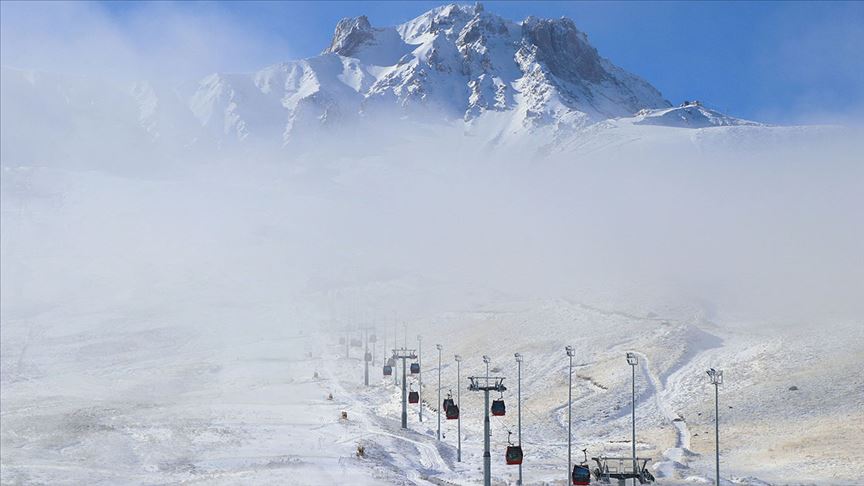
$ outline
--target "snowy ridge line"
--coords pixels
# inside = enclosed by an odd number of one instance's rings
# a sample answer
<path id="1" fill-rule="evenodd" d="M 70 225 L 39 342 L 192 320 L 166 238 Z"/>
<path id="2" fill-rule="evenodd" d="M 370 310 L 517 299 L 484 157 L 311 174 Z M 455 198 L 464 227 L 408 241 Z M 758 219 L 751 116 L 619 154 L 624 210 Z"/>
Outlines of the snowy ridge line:
<path id="1" fill-rule="evenodd" d="M 62 134 L 75 124 L 75 118 L 87 120 L 157 151 L 166 146 L 209 150 L 264 145 L 272 148 L 315 149 L 310 135 L 348 140 L 357 127 L 374 129 L 389 121 L 394 127 L 431 122 L 477 136 L 494 146 L 538 138 L 536 147 L 581 144 L 587 131 L 620 123 L 646 127 L 673 127 L 685 130 L 719 127 L 758 127 L 762 125 L 716 112 L 693 102 L 674 107 L 653 85 L 602 57 L 570 18 L 542 19 L 531 17 L 519 22 L 505 19 L 481 7 L 451 4 L 431 10 L 396 27 L 374 27 L 365 16 L 342 19 L 336 26 L 330 45 L 317 56 L 281 62 L 250 73 L 217 72 L 173 86 L 142 79 L 131 86 L 3 67 L 4 87 L 17 94 L 4 99 L 4 112 L 11 119 L 33 115 L 33 107 L 42 107 L 37 119 L 51 122 L 49 129 Z M 23 129 L 11 125 L 4 133 L 4 143 L 17 144 Z M 116 131 L 115 125 L 135 128 L 129 133 Z"/>

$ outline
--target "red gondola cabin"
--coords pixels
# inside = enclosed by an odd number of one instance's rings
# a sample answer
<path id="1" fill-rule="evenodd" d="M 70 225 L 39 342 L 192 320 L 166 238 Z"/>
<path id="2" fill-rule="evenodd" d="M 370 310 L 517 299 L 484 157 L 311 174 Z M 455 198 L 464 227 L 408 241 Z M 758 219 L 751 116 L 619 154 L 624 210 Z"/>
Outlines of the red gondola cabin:
<path id="1" fill-rule="evenodd" d="M 515 445 L 511 445 L 507 447 L 505 455 L 506 463 L 509 465 L 517 465 L 522 464 L 523 460 L 523 454 L 521 446 Z"/>
<path id="2" fill-rule="evenodd" d="M 506 409 L 504 401 L 505 400 L 499 399 L 493 401 L 491 408 L 491 412 L 493 416 L 504 416 L 506 412 Z"/>
<path id="3" fill-rule="evenodd" d="M 449 406 L 446 410 L 446 418 L 449 420 L 454 420 L 459 418 L 459 407 L 454 403 L 453 405 Z"/>

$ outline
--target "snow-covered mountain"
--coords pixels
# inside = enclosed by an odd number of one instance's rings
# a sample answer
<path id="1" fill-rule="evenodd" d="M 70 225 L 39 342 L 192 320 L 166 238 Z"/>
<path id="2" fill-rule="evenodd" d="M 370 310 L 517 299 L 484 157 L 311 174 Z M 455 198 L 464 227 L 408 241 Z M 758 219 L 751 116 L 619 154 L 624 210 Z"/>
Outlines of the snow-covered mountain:
<path id="1" fill-rule="evenodd" d="M 374 27 L 365 16 L 343 19 L 337 24 L 331 43 L 318 56 L 271 65 L 253 73 L 216 73 L 178 87 L 163 86 L 152 80 L 127 85 L 3 68 L 3 117 L 12 131 L 4 131 L 4 155 L 18 155 L 22 139 L 14 136 L 14 126 L 27 126 L 20 120 L 34 120 L 56 130 L 57 139 L 87 137 L 87 126 L 126 130 L 113 139 L 133 138 L 125 145 L 146 146 L 165 144 L 206 147 L 260 143 L 276 146 L 299 146 L 312 135 L 332 136 L 336 131 L 349 132 L 355 128 L 387 125 L 386 120 L 447 124 L 495 143 L 524 139 L 525 134 L 542 144 L 585 136 L 585 130 L 612 119 L 628 119 L 635 125 L 656 125 L 689 128 L 754 124 L 688 102 L 676 109 L 653 85 L 603 58 L 571 20 L 529 18 L 516 23 L 487 11 L 480 5 L 450 5 L 438 7 L 396 27 Z"/>
<path id="2" fill-rule="evenodd" d="M 430 115 L 447 121 L 462 120 L 471 124 L 488 113 L 505 113 L 509 132 L 529 131 L 539 127 L 577 128 L 609 118 L 631 116 L 642 110 L 672 107 L 651 84 L 603 59 L 570 19 L 547 20 L 531 17 L 518 24 L 486 11 L 482 6 L 450 5 L 439 7 L 396 27 L 373 27 L 365 16 L 343 19 L 337 24 L 331 45 L 316 57 L 271 66 L 251 75 L 212 75 L 201 82 L 190 104 L 202 126 L 240 140 L 279 129 L 286 144 L 305 130 L 343 124 L 382 113 L 410 116 Z"/>

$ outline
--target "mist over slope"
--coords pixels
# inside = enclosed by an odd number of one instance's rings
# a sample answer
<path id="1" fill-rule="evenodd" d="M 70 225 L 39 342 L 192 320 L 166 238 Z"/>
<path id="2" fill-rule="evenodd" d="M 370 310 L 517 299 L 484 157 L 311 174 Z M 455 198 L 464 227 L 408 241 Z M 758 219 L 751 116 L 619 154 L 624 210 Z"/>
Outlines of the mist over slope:
<path id="1" fill-rule="evenodd" d="M 603 59 L 569 19 L 512 22 L 476 6 L 447 5 L 391 28 L 374 26 L 364 17 L 343 19 L 321 55 L 240 74 L 219 73 L 180 84 L 157 79 L 132 83 L 3 66 L 0 88 L 0 234 L 0 374 L 3 433 L 0 466 L 4 483 L 153 483 L 274 484 L 300 473 L 312 484 L 428 484 L 422 474 L 459 484 L 474 484 L 482 434 L 479 396 L 464 396 L 466 463 L 455 463 L 452 423 L 439 444 L 429 423 L 412 422 L 409 433 L 398 431 L 398 390 L 378 377 L 381 354 L 376 355 L 374 388 L 359 387 L 360 365 L 335 343 L 348 326 L 373 325 L 386 346 L 422 333 L 425 353 L 437 342 L 466 357 L 466 372 L 479 372 L 479 355 L 489 354 L 501 372 L 513 377 L 512 352 L 525 353 L 525 441 L 532 484 L 561 480 L 566 447 L 564 344 L 578 348 L 575 437 L 590 453 L 628 454 L 629 372 L 622 353 L 640 352 L 638 383 L 639 455 L 652 455 L 660 484 L 689 484 L 711 478 L 713 402 L 702 377 L 707 366 L 725 368 L 723 471 L 732 484 L 855 484 L 864 474 L 861 447 L 864 383 L 859 372 L 864 318 L 864 168 L 861 129 L 835 126 L 770 126 L 729 116 L 697 102 L 671 103 L 647 82 Z M 506 446 L 510 415 L 495 424 L 495 451 Z M 351 458 L 357 441 L 368 444 L 369 460 Z M 513 482 L 514 471 L 496 465 L 495 480 Z M 453 364 L 444 364 L 446 388 L 453 388 Z M 336 422 L 339 411 L 350 410 L 351 422 Z"/>

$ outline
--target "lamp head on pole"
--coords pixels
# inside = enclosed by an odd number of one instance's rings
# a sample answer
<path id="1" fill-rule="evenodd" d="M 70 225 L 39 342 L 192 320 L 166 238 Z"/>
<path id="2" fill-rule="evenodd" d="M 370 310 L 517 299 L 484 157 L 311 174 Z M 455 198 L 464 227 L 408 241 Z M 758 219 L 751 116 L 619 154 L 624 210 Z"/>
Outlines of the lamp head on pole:
<path id="1" fill-rule="evenodd" d="M 711 368 L 706 372 L 710 378 L 710 382 L 715 385 L 719 385 L 723 383 L 723 370 L 718 370 Z"/>
<path id="2" fill-rule="evenodd" d="M 514 356 L 517 362 L 521 362 L 523 361 L 523 357 L 521 353 L 515 353 Z"/>
<path id="3" fill-rule="evenodd" d="M 638 357 L 635 353 L 631 352 L 627 352 L 626 355 L 627 363 L 632 366 L 634 366 L 638 364 Z"/>
<path id="4" fill-rule="evenodd" d="M 442 345 L 440 344 L 436 344 L 436 348 L 438 351 L 442 351 L 443 349 Z"/>
<path id="5" fill-rule="evenodd" d="M 461 356 L 457 354 L 458 355 L 454 355 L 454 360 L 457 362 L 461 362 L 462 358 Z"/>
<path id="6" fill-rule="evenodd" d="M 568 345 L 565 348 L 565 350 L 568 356 L 571 357 L 575 356 L 575 350 L 572 346 Z"/>
<path id="7" fill-rule="evenodd" d="M 488 364 L 492 361 L 491 360 L 487 355 L 483 355 L 482 358 L 484 362 L 484 363 Z"/>

